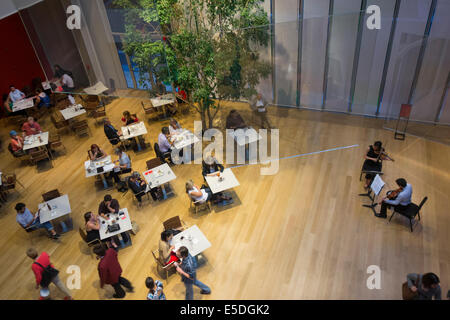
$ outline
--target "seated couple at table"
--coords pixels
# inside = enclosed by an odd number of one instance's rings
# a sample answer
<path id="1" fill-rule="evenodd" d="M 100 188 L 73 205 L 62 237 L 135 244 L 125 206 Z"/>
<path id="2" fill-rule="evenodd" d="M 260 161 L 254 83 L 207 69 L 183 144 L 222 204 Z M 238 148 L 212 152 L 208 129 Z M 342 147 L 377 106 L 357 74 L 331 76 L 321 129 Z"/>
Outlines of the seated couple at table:
<path id="1" fill-rule="evenodd" d="M 49 221 L 41 224 L 40 221 L 40 209 L 34 216 L 29 209 L 28 209 L 24 203 L 16 203 L 15 209 L 17 213 L 16 220 L 19 224 L 23 228 L 28 232 L 36 230 L 42 228 L 47 230 L 48 234 L 51 239 L 59 239 L 60 235 L 55 232 L 53 226 Z"/>
<path id="2" fill-rule="evenodd" d="M 186 192 L 190 198 L 191 199 L 196 203 L 204 203 L 208 201 L 217 202 L 224 200 L 231 200 L 231 198 L 227 196 L 226 196 L 222 193 L 213 194 L 210 188 L 204 185 L 203 184 L 201 188 L 200 186 L 194 184 L 193 180 L 188 180 L 185 185 L 185 188 Z"/>
<path id="3" fill-rule="evenodd" d="M 183 230 L 164 230 L 161 234 L 161 238 L 159 241 L 159 257 L 162 262 L 166 265 L 170 264 L 170 263 L 179 261 L 179 258 L 177 256 L 175 250 L 174 252 L 175 247 L 172 243 L 173 236 L 177 234 Z"/>
<path id="4" fill-rule="evenodd" d="M 99 232 L 100 228 L 100 224 L 99 215 L 106 220 L 110 219 L 110 214 L 114 214 L 119 212 L 120 208 L 119 202 L 111 197 L 112 196 L 108 194 L 104 196 L 104 200 L 99 204 L 98 215 L 96 215 L 91 212 L 87 212 L 84 216 L 86 224 L 87 242 L 90 242 L 97 239 L 100 240 L 100 234 Z M 113 247 L 117 249 L 119 242 L 117 236 L 113 236 L 111 241 L 110 239 L 103 240 L 103 242 L 110 242 Z M 127 232 L 123 232 L 121 235 L 125 244 L 129 241 L 129 236 Z"/>
<path id="5" fill-rule="evenodd" d="M 151 195 L 153 200 L 156 201 L 160 198 L 161 198 L 159 193 L 161 188 L 159 187 L 150 188 L 147 192 L 147 184 L 145 180 L 141 178 L 140 173 L 135 171 L 128 179 L 128 187 L 131 189 L 139 203 L 143 202 L 142 201 L 142 196 L 146 194 L 148 192 L 150 192 Z"/>

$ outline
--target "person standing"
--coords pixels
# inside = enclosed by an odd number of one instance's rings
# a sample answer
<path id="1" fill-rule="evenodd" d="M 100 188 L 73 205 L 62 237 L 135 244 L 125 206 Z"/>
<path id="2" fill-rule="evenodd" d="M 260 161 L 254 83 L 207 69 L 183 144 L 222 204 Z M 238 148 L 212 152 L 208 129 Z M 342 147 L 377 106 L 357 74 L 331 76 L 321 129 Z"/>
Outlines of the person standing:
<path id="1" fill-rule="evenodd" d="M 28 257 L 34 261 L 31 268 L 35 275 L 36 283 L 36 290 L 40 287 L 46 292 L 50 283 L 53 283 L 60 290 L 65 294 L 64 300 L 73 300 L 70 292 L 58 276 L 58 272 L 51 263 L 49 255 L 45 252 L 43 252 L 38 256 L 37 250 L 33 248 L 29 248 L 26 253 Z M 56 274 L 50 280 L 45 268 L 50 267 L 54 269 Z"/>
<path id="2" fill-rule="evenodd" d="M 181 264 L 177 262 L 174 262 L 177 272 L 180 273 L 181 277 L 186 289 L 185 300 L 193 300 L 193 284 L 201 289 L 201 294 L 210 294 L 211 290 L 208 286 L 199 281 L 196 276 L 197 263 L 195 258 L 190 255 L 188 249 L 182 245 L 177 252 L 177 257 L 181 260 Z"/>
<path id="3" fill-rule="evenodd" d="M 254 111 L 259 117 L 261 121 L 261 126 L 262 128 L 270 129 L 271 127 L 269 122 L 267 118 L 267 102 L 262 96 L 259 92 L 256 96 L 255 100 L 253 101 L 253 105 Z M 267 128 L 266 127 L 267 124 Z"/>
<path id="4" fill-rule="evenodd" d="M 134 289 L 130 281 L 123 277 L 122 276 L 122 269 L 120 265 L 118 260 L 117 253 L 114 249 L 110 248 L 106 249 L 102 246 L 98 246 L 94 248 L 94 252 L 100 260 L 98 265 L 98 269 L 100 280 L 100 288 L 103 288 L 106 283 L 114 287 L 115 293 L 113 296 L 115 298 L 123 298 L 126 294 L 122 286 L 126 288 L 129 292 L 133 292 Z"/>

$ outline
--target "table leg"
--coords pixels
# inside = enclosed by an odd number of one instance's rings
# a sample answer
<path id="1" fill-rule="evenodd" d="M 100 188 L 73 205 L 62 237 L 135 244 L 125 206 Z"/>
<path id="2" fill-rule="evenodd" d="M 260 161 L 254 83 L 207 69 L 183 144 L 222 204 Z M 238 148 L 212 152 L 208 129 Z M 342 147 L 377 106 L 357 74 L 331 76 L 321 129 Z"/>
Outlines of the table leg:
<path id="1" fill-rule="evenodd" d="M 137 149 L 138 152 L 142 150 L 141 145 L 139 141 L 139 138 L 137 137 L 135 137 L 135 142 L 136 140 L 138 151 Z"/>

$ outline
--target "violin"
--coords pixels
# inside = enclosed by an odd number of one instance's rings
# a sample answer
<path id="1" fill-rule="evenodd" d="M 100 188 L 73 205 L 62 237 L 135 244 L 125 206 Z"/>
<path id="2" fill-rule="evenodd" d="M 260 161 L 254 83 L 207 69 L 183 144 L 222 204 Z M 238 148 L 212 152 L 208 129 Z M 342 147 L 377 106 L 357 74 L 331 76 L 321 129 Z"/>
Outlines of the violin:
<path id="1" fill-rule="evenodd" d="M 403 188 L 401 187 L 395 190 L 391 190 L 386 193 L 386 197 L 390 200 L 395 200 L 397 198 L 398 194 L 402 192 Z"/>
<path id="2" fill-rule="evenodd" d="M 382 151 L 381 149 L 378 155 L 377 162 L 381 160 L 381 161 L 385 160 L 396 161 L 392 158 L 383 150 L 385 150 L 383 147 Z"/>

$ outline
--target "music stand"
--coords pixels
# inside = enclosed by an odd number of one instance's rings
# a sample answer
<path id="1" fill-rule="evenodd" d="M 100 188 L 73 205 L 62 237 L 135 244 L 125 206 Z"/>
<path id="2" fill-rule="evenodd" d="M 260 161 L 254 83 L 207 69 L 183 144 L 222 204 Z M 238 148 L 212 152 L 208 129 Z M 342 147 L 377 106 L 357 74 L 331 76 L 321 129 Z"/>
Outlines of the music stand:
<path id="1" fill-rule="evenodd" d="M 374 171 L 366 170 L 362 170 L 361 172 L 361 176 L 364 173 L 366 173 L 378 175 L 382 175 L 384 174 L 380 171 Z M 369 189 L 367 193 L 363 193 L 358 195 L 361 196 L 365 196 L 369 197 L 369 199 L 373 200 L 372 196 L 371 195 L 371 191 L 369 186 Z M 371 184 L 373 182 L 373 178 L 372 180 Z"/>
<path id="2" fill-rule="evenodd" d="M 370 186 L 370 187 L 371 191 L 368 192 L 369 197 L 372 201 L 373 202 L 369 205 L 363 205 L 363 207 L 366 207 L 371 208 L 375 215 L 376 213 L 376 212 L 374 208 L 376 207 L 377 203 L 374 203 L 376 196 L 378 196 L 383 188 L 385 184 L 385 183 L 381 178 L 379 174 L 377 174 L 373 180 Z M 374 194 L 373 198 L 372 196 L 371 198 L 370 193 L 372 191 Z"/>

